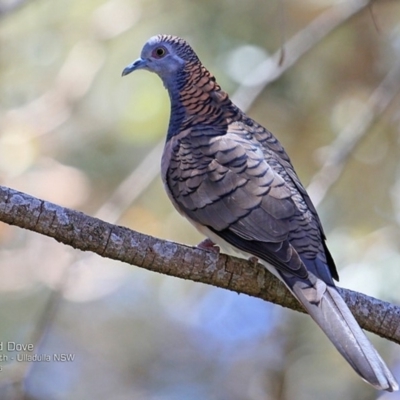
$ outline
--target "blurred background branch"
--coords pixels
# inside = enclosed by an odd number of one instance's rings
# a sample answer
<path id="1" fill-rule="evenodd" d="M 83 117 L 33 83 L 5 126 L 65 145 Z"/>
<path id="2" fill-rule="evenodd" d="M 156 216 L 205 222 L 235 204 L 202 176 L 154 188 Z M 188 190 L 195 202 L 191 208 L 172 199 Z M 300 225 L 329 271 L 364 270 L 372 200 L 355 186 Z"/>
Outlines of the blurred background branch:
<path id="1" fill-rule="evenodd" d="M 361 141 L 369 132 L 372 125 L 380 115 L 386 111 L 400 91 L 400 60 L 396 60 L 392 68 L 367 100 L 364 106 L 359 111 L 342 130 L 334 141 L 324 151 L 324 163 L 320 170 L 313 176 L 307 190 L 317 208 L 325 197 L 328 191 L 339 178 L 346 164 L 354 150 Z"/>
<path id="2" fill-rule="evenodd" d="M 15 12 L 21 7 L 28 3 L 32 2 L 34 0 L 11 0 L 9 1 L 0 3 L 0 19 L 5 16 L 14 12 Z"/>

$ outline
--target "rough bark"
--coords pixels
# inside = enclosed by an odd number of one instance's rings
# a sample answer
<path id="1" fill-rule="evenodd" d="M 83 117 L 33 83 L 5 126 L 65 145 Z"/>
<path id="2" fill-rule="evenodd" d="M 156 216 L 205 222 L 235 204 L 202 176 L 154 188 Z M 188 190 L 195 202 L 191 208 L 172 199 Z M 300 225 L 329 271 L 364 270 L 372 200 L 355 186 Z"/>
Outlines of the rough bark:
<path id="1" fill-rule="evenodd" d="M 0 185 L 0 220 L 8 224 L 13 225 L 45 235 L 79 250 L 92 252 L 104 257 L 117 260 L 160 273 L 207 284 L 260 298 L 294 310 L 304 312 L 299 304 L 288 291 L 284 285 L 260 265 L 242 259 L 203 250 L 152 237 L 123 227 L 111 224 L 84 214 L 31 196 Z M 350 290 L 340 289 L 343 296 L 358 321 L 363 328 L 389 340 L 400 343 L 400 307 Z"/>

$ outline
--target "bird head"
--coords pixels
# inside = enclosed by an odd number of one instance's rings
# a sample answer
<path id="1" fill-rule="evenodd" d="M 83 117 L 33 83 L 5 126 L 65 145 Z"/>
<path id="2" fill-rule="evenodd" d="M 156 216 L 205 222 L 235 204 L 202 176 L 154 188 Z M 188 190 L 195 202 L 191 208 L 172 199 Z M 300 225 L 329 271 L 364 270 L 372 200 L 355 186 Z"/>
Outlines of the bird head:
<path id="1" fill-rule="evenodd" d="M 169 35 L 158 35 L 150 38 L 145 44 L 141 52 L 141 57 L 127 66 L 122 73 L 122 77 L 136 70 L 143 69 L 155 73 L 160 76 L 167 88 L 174 82 L 177 74 L 182 70 L 188 62 L 198 62 L 198 58 L 188 43 L 184 40 L 178 37 Z"/>

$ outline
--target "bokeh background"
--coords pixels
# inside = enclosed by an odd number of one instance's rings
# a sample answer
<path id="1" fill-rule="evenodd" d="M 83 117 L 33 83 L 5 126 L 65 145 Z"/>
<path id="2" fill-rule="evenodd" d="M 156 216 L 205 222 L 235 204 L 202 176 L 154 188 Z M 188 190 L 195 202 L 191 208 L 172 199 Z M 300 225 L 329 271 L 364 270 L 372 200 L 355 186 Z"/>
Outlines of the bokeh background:
<path id="1" fill-rule="evenodd" d="M 172 33 L 186 38 L 221 85 L 252 117 L 275 133 L 285 146 L 301 178 L 317 204 L 341 278 L 340 285 L 395 303 L 400 303 L 400 167 L 400 95 L 400 3 L 396 1 L 364 1 L 306 0 L 191 1 L 175 0 L 0 0 L 0 184 L 158 237 L 193 245 L 204 239 L 175 212 L 164 193 L 158 171 L 160 154 L 169 118 L 169 98 L 157 76 L 142 71 L 121 79 L 121 70 L 138 56 L 145 41 L 156 33 Z M 0 341 L 34 345 L 35 362 L 12 360 L 18 353 L 2 348 L 0 364 L 0 399 L 227 400 L 400 399 L 398 394 L 380 394 L 361 381 L 309 318 L 254 298 L 150 272 L 76 251 L 49 239 L 2 223 L 0 227 Z M 400 347 L 372 335 L 371 339 L 400 379 Z M 53 354 L 71 354 L 74 360 L 54 362 Z"/>

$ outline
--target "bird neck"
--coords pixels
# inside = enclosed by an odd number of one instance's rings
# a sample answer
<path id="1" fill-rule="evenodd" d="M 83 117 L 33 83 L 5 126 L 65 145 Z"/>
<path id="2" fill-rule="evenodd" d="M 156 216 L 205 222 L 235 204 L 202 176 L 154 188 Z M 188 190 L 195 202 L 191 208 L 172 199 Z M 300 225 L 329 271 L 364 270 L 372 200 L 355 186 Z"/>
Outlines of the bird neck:
<path id="1" fill-rule="evenodd" d="M 184 129 L 196 126 L 205 128 L 204 127 L 212 125 L 214 130 L 218 125 L 225 126 L 234 120 L 240 118 L 240 111 L 231 101 L 227 93 L 223 91 L 216 81 L 213 75 L 202 65 L 198 62 L 194 63 L 187 63 L 184 69 L 179 72 L 178 76 L 173 85 L 166 85 L 171 99 L 171 111 L 170 122 L 168 131 L 167 140 Z"/>

